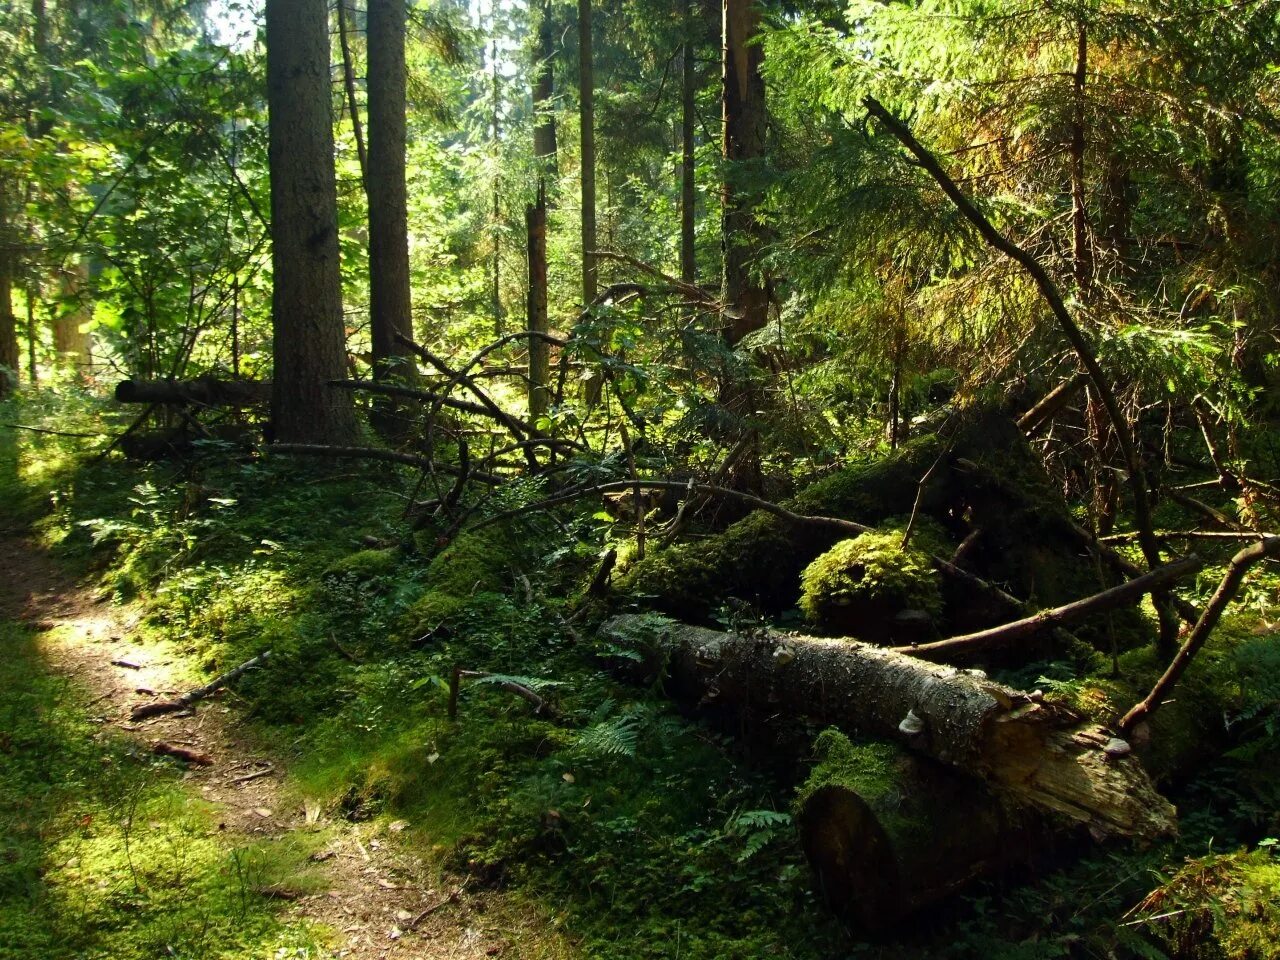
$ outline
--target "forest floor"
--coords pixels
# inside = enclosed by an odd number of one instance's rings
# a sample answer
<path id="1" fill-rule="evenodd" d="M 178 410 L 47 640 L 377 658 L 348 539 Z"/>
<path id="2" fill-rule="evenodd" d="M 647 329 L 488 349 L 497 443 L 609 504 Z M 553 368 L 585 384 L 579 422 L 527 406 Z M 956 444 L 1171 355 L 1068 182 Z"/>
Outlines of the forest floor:
<path id="1" fill-rule="evenodd" d="M 288 877 L 256 889 L 257 895 L 280 902 L 285 926 L 318 932 L 324 956 L 363 960 L 390 958 L 464 958 L 501 956 L 535 919 L 499 902 L 499 893 L 467 890 L 465 881 L 443 875 L 397 843 L 398 822 L 361 824 L 330 817 L 317 803 L 300 799 L 282 759 L 247 732 L 237 707 L 217 697 L 175 714 L 132 723 L 129 712 L 140 703 L 181 694 L 191 687 L 195 669 L 172 645 L 134 640 L 140 612 L 113 605 L 87 583 L 68 574 L 47 552 L 17 531 L 0 535 L 0 620 L 22 623 L 33 632 L 43 668 L 72 682 L 90 724 L 122 731 L 146 750 L 163 741 L 211 758 L 211 765 L 192 764 L 181 773 L 182 789 L 209 805 L 207 823 L 223 844 L 285 845 L 304 834 L 308 866 L 303 877 Z M 275 956 L 316 956 L 305 947 Z"/>

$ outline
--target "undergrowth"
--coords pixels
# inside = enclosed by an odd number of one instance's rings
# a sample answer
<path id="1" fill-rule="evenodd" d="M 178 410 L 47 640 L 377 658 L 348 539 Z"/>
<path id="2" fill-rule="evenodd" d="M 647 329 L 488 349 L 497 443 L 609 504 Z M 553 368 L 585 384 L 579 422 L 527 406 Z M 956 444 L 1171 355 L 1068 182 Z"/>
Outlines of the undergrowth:
<path id="1" fill-rule="evenodd" d="M 60 438 L 8 436 L 0 483 L 64 559 L 96 570 L 106 592 L 144 598 L 150 613 L 145 629 L 171 642 L 208 672 L 223 670 L 271 647 L 271 665 L 244 678 L 233 693 L 271 742 L 290 745 L 297 788 L 349 819 L 393 818 L 408 823 L 404 834 L 435 862 L 529 901 L 588 956 L 617 958 L 880 957 L 1153 957 L 1181 955 L 1159 925 L 1129 911 L 1177 875 L 1181 863 L 1276 835 L 1266 813 L 1278 777 L 1260 772 L 1257 753 L 1278 727 L 1269 636 L 1236 648 L 1233 750 L 1204 774 L 1172 785 L 1184 817 L 1181 841 L 1143 850 L 1105 848 L 1004 887 L 980 888 L 937 909 L 890 943 L 867 943 L 842 928 L 816 899 L 790 817 L 795 784 L 813 760 L 799 737 L 785 742 L 792 755 L 766 762 L 727 731 L 679 714 L 659 692 L 621 683 L 603 664 L 626 652 L 602 649 L 563 625 L 578 584 L 598 550 L 585 520 L 578 543 L 566 546 L 564 530 L 534 518 L 436 554 L 432 536 L 410 541 L 400 518 L 416 479 L 398 467 L 313 464 L 280 457 L 231 459 L 219 451 L 183 464 L 83 463 Z M 554 710 L 541 714 L 490 679 L 463 679 L 455 719 L 448 716 L 449 678 L 455 668 L 485 672 L 536 691 Z M 88 792 L 110 791 L 115 767 L 78 761 Z M 1226 866 L 1205 896 L 1227 897 L 1232 873 Z M 273 936 L 269 912 L 258 911 L 262 938 Z M 234 904 L 235 883 L 229 875 L 219 897 Z M 1220 957 L 1266 956 L 1224 947 Z M 40 756 L 60 745 L 36 743 Z M 1185 884 L 1168 895 L 1190 897 Z"/>

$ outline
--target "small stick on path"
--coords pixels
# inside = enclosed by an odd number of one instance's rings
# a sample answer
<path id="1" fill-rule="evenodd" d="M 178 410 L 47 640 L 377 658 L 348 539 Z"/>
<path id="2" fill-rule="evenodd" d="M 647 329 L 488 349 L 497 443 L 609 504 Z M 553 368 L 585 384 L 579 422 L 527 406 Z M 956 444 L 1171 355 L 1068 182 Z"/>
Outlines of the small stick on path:
<path id="1" fill-rule="evenodd" d="M 193 704 L 208 697 L 223 687 L 232 683 L 245 673 L 263 665 L 271 655 L 271 651 L 267 650 L 228 672 L 221 675 L 208 684 L 187 693 L 173 700 L 152 702 L 135 708 L 131 714 L 131 719 L 135 721 L 179 711 L 189 707 Z"/>

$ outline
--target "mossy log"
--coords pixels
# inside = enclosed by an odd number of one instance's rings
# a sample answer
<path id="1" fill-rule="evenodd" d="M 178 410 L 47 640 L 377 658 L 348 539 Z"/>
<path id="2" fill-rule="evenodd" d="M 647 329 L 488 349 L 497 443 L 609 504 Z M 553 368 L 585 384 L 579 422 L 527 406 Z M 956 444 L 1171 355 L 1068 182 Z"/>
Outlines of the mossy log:
<path id="1" fill-rule="evenodd" d="M 1141 764 L 1131 756 L 1116 756 L 1104 749 L 1113 738 L 1106 730 L 1064 706 L 1041 703 L 1035 697 L 992 682 L 979 673 L 942 666 L 855 641 L 761 632 L 737 634 L 684 625 L 652 616 L 634 615 L 613 618 L 602 626 L 603 635 L 616 644 L 646 647 L 664 667 L 674 696 L 746 707 L 752 705 L 818 720 L 850 731 L 887 739 L 982 780 L 1004 800 L 1088 827 L 1095 836 L 1157 837 L 1175 831 L 1175 810 L 1155 789 Z"/>
<path id="2" fill-rule="evenodd" d="M 964 414 L 939 433 L 916 438 L 882 461 L 841 470 L 812 484 L 783 506 L 797 514 L 842 518 L 871 526 L 918 511 L 958 542 L 977 528 L 982 532 L 965 556 L 966 567 L 989 581 L 1004 584 L 1018 599 L 1056 606 L 1102 588 L 1075 535 L 1065 503 L 1013 420 L 999 412 L 979 411 Z M 807 565 L 845 536 L 832 526 L 790 523 L 782 517 L 757 510 L 713 537 L 650 554 L 619 578 L 617 590 L 674 617 L 705 623 L 718 603 L 731 596 L 773 611 L 794 607 L 800 592 L 800 575 Z M 974 630 L 1008 620 L 1008 606 L 993 606 L 965 584 L 943 584 L 948 631 Z M 1012 505 L 1003 487 L 1016 484 L 1021 496 Z M 1000 477 L 1000 489 L 992 488 L 991 477 Z M 986 465 L 988 470 L 973 471 L 974 463 Z"/>
<path id="3" fill-rule="evenodd" d="M 827 729 L 815 741 L 816 765 L 795 801 L 795 821 L 818 888 L 832 909 L 864 931 L 878 931 L 894 926 L 906 916 L 957 891 L 976 878 L 988 877 L 1031 861 L 1047 847 L 1047 833 L 1038 817 L 1021 814 L 1000 802 L 986 784 L 887 742 L 854 743 L 836 729 Z"/>

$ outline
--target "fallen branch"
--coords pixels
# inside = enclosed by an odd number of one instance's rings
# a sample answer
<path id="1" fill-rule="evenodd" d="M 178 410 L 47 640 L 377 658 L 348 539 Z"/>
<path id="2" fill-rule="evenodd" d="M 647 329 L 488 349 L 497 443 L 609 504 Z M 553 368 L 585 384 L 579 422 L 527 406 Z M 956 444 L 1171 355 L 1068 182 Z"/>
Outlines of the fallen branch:
<path id="1" fill-rule="evenodd" d="M 106 435 L 99 433 L 90 433 L 66 431 L 62 431 L 27 425 L 12 423 L 0 423 L 0 427 L 62 437 L 95 439 Z"/>
<path id="2" fill-rule="evenodd" d="M 1207 541 L 1218 540 L 1222 541 L 1263 540 L 1275 534 L 1246 530 L 1236 531 L 1173 530 L 1169 531 L 1155 531 L 1155 537 L 1162 540 L 1202 540 Z M 1134 531 L 1127 532 L 1100 537 L 1099 542 L 1105 544 L 1131 542 L 1138 534 Z"/>
<path id="3" fill-rule="evenodd" d="M 1088 380 L 1088 376 L 1081 371 L 1060 383 L 1021 416 L 1017 421 L 1020 429 L 1031 437 L 1057 415 L 1072 399 Z"/>
<path id="4" fill-rule="evenodd" d="M 524 699 L 534 708 L 534 714 L 551 713 L 547 701 L 526 685 L 507 679 L 493 679 L 491 685 Z M 499 677 L 499 675 L 484 671 L 465 670 L 455 666 L 450 678 L 447 717 L 452 720 L 457 718 L 457 707 L 461 681 L 465 678 L 485 679 Z"/>
<path id="5" fill-rule="evenodd" d="M 1164 673 L 1157 681 L 1148 696 L 1129 710 L 1120 721 L 1119 728 L 1125 734 L 1156 711 L 1214 629 L 1225 609 L 1236 595 L 1249 569 L 1262 560 L 1280 558 L 1280 536 L 1269 536 L 1264 539 L 1241 550 L 1233 556 L 1219 585 L 1205 607 L 1203 612 Z"/>
<path id="6" fill-rule="evenodd" d="M 232 779 L 228 782 L 232 784 L 241 784 L 257 780 L 273 774 L 275 770 L 274 766 L 268 765 L 267 767 Z"/>
<path id="7" fill-rule="evenodd" d="M 135 721 L 187 709 L 193 704 L 208 697 L 223 687 L 232 683 L 248 671 L 261 667 L 271 657 L 271 651 L 267 650 L 216 678 L 208 684 L 193 690 L 173 700 L 152 702 L 135 708 L 131 714 L 131 719 Z"/>
<path id="8" fill-rule="evenodd" d="M 165 741 L 156 741 L 152 747 L 152 753 L 159 756 L 169 756 L 187 763 L 202 766 L 210 766 L 214 764 L 214 760 L 210 755 L 185 747 Z"/>
<path id="9" fill-rule="evenodd" d="M 1164 589 L 1177 580 L 1197 572 L 1204 564 L 1198 557 L 1192 555 L 1155 569 L 1136 578 L 1088 597 L 1051 609 L 1041 611 L 1023 619 L 981 631 L 924 644 L 895 648 L 898 652 L 927 659 L 951 662 L 951 658 L 957 654 L 967 655 L 980 652 L 1030 636 L 1051 628 L 1077 622 L 1096 613 L 1116 608 L 1144 594 Z"/>

